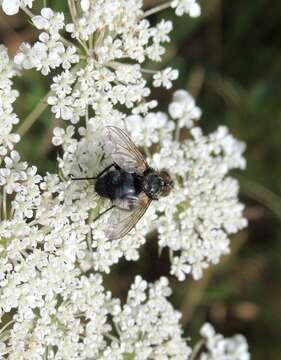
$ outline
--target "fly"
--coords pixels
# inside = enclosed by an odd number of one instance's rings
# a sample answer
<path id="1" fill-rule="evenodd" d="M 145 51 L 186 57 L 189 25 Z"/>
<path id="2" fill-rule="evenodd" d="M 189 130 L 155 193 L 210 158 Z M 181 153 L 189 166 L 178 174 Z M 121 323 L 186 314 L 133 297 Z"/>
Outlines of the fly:
<path id="1" fill-rule="evenodd" d="M 157 171 L 150 167 L 141 153 L 126 132 L 115 126 L 105 126 L 106 140 L 111 144 L 111 155 L 113 162 L 110 166 L 106 167 L 97 177 L 89 178 L 77 178 L 72 180 L 77 180 L 96 179 L 95 190 L 100 196 L 111 200 L 112 205 L 97 217 L 99 217 L 110 210 L 112 210 L 106 229 L 106 236 L 110 239 L 118 239 L 124 237 L 137 223 L 144 214 L 149 206 L 152 200 L 158 200 L 160 197 L 168 195 L 173 187 L 173 181 L 167 171 Z"/>

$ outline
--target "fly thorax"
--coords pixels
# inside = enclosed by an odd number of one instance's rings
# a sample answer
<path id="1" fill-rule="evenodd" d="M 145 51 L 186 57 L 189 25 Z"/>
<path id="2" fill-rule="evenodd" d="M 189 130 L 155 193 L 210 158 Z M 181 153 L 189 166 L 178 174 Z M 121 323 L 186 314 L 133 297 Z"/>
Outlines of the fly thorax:
<path id="1" fill-rule="evenodd" d="M 143 181 L 143 189 L 146 194 L 153 199 L 158 199 L 158 195 L 160 194 L 163 184 L 162 185 L 162 180 L 158 175 L 154 173 L 150 173 L 150 174 L 145 175 Z"/>

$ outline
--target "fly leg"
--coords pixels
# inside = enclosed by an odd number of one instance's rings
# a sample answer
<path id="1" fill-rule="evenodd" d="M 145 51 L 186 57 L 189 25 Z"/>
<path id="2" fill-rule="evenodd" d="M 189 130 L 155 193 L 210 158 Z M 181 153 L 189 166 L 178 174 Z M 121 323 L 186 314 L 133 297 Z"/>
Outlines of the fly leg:
<path id="1" fill-rule="evenodd" d="M 104 169 L 95 177 L 87 177 L 77 178 L 73 178 L 71 174 L 70 177 L 73 180 L 93 180 L 93 179 L 97 180 L 99 178 L 107 171 L 112 167 L 116 167 L 116 165 L 117 164 L 113 163 L 111 164 Z"/>
<path id="2" fill-rule="evenodd" d="M 93 222 L 97 220 L 102 216 L 107 213 L 107 212 L 111 210 L 115 207 L 117 206 L 113 204 L 114 205 L 112 205 L 108 208 L 99 214 L 93 221 Z"/>
<path id="3" fill-rule="evenodd" d="M 95 218 L 92 221 L 94 222 L 100 218 L 101 216 L 105 214 L 109 211 L 115 207 L 115 205 L 110 206 L 108 209 L 105 210 L 101 213 Z M 91 226 L 90 228 L 90 234 L 92 240 L 93 237 L 93 230 Z M 91 245 L 89 245 L 89 250 L 91 247 Z"/>

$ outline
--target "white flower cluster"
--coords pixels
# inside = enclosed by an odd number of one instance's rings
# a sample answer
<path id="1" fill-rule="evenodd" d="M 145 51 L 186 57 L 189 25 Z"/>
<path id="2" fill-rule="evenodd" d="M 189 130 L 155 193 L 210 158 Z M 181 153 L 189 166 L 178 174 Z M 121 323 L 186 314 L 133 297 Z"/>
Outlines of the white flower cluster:
<path id="1" fill-rule="evenodd" d="M 76 26 L 76 33 L 82 32 L 84 36 L 88 36 L 94 31 L 93 28 L 99 29 L 98 23 L 99 24 L 101 10 L 97 14 L 90 11 L 94 8 L 93 1 L 89 0 L 81 0 L 80 7 L 81 5 L 81 10 L 85 13 L 85 17 L 80 20 L 77 24 L 70 24 L 69 27 L 71 33 Z M 168 5 L 175 9 L 176 15 L 181 16 L 184 14 L 188 14 L 192 17 L 197 17 L 201 15 L 201 8 L 196 0 L 172 0 Z M 0 0 L 0 6 L 2 3 L 2 8 L 4 12 L 8 15 L 13 15 L 19 12 L 19 9 L 27 7 L 32 8 L 34 0 Z M 119 6 L 119 4 L 111 0 L 109 11 Z M 111 15 L 107 13 L 104 17 L 110 21 Z M 139 7 L 138 15 L 141 17 L 142 13 Z M 95 18 L 93 22 L 90 16 L 94 14 Z M 92 24 L 88 30 L 87 28 L 87 24 Z M 133 6 L 135 6 L 136 2 L 132 2 Z M 131 4 L 132 3 L 128 3 L 128 9 Z M 100 8 L 98 7 L 95 9 L 100 10 Z M 100 1 L 98 5 L 100 5 Z"/>
<path id="2" fill-rule="evenodd" d="M 168 247 L 171 260 L 171 273 L 182 281 L 189 272 L 196 279 L 200 278 L 204 269 L 229 251 L 229 235 L 246 226 L 246 221 L 242 215 L 243 207 L 238 201 L 238 182 L 228 175 L 230 170 L 245 167 L 244 145 L 233 138 L 224 127 L 205 137 L 195 125 L 202 113 L 189 93 L 182 90 L 175 92 L 168 114 L 149 111 L 158 104 L 155 100 L 145 101 L 151 93 L 143 74 L 152 74 L 152 85 L 170 88 L 179 74 L 170 68 L 155 72 L 141 67 L 145 60 L 161 61 L 172 26 L 172 22 L 162 20 L 153 27 L 146 18 L 153 10 L 143 11 L 143 0 L 68 1 L 73 22 L 65 24 L 65 15 L 44 7 L 39 15 L 31 14 L 32 0 L 2 0 L 0 4 L 7 14 L 15 14 L 21 8 L 29 15 L 34 26 L 41 31 L 39 38 L 33 45 L 22 44 L 13 64 L 9 61 L 6 49 L 0 45 L 0 200 L 0 311 L 1 321 L 0 336 L 0 355 L 9 359 L 91 359 L 112 360 L 188 359 L 192 351 L 183 337 L 179 314 L 166 299 L 171 293 L 166 277 L 150 285 L 138 275 L 128 293 L 127 301 L 124 305 L 103 286 L 103 272 L 109 273 L 112 266 L 123 258 L 136 261 L 139 257 L 139 250 L 149 232 L 157 228 L 160 248 Z M 96 195 L 93 181 L 74 181 L 69 177 L 94 177 L 112 161 L 104 139 L 104 126 L 109 124 L 126 128 L 135 143 L 143 149 L 151 166 L 167 169 L 173 177 L 175 188 L 171 195 L 153 204 L 133 231 L 123 238 L 109 241 L 105 235 L 110 213 L 94 220 L 110 203 Z M 58 158 L 59 173 L 39 176 L 36 168 L 22 161 L 14 146 L 21 138 L 12 132 L 19 120 L 13 112 L 12 105 L 19 93 L 12 88 L 11 78 L 17 74 L 13 65 L 18 69 L 35 69 L 44 75 L 53 74 L 48 99 L 51 111 L 58 118 L 69 121 L 68 126 L 54 129 L 53 144 L 62 148 L 62 156 Z M 203 331 L 207 351 L 202 355 L 202 360 L 215 358 L 215 354 L 220 354 L 223 360 L 246 360 L 247 347 L 239 337 L 237 357 L 222 357 L 233 352 L 233 340 L 225 340 L 209 331 Z M 177 16 L 187 12 L 192 16 L 200 15 L 200 8 L 195 0 L 174 0 L 167 5 L 175 8 Z M 65 38 L 65 31 L 71 36 L 71 42 Z"/>
<path id="3" fill-rule="evenodd" d="M 53 141 L 57 145 L 62 145 L 64 154 L 60 162 L 60 167 L 65 177 L 72 173 L 75 177 L 90 177 L 95 176 L 112 161 L 108 155 L 104 158 L 106 151 L 103 141 L 103 125 L 110 124 L 126 127 L 136 144 L 143 147 L 152 166 L 159 169 L 167 168 L 175 181 L 175 188 L 171 195 L 152 204 L 143 219 L 137 226 L 136 231 L 121 239 L 108 241 L 103 231 L 107 225 L 108 217 L 104 216 L 98 222 L 93 224 L 92 254 L 96 270 L 109 272 L 111 266 L 123 256 L 128 260 L 136 260 L 139 256 L 137 249 L 145 242 L 144 235 L 154 229 L 158 230 L 160 248 L 168 247 L 172 261 L 171 273 L 181 280 L 185 279 L 186 274 L 191 273 L 195 279 L 201 278 L 203 269 L 218 262 L 221 256 L 229 252 L 229 235 L 235 233 L 246 226 L 247 222 L 243 215 L 244 206 L 238 202 L 239 183 L 227 174 L 230 170 L 245 167 L 245 160 L 242 155 L 245 145 L 233 138 L 225 127 L 220 127 L 212 134 L 205 137 L 199 127 L 194 127 L 194 123 L 200 116 L 200 111 L 191 96 L 183 90 L 176 92 L 169 108 L 173 121 L 163 112 L 149 113 L 145 116 L 135 115 L 111 118 L 104 116 L 89 118 L 87 128 L 79 128 L 80 140 L 77 140 L 74 126 L 68 126 L 66 130 L 56 128 Z M 78 184 L 73 182 L 68 188 L 68 198 L 73 197 L 72 212 L 74 208 L 83 213 L 79 218 L 87 219 L 87 212 L 95 205 L 89 201 L 95 198 L 93 184 L 85 181 Z M 83 196 L 83 192 L 78 196 L 69 194 L 78 192 L 79 187 L 86 195 L 83 210 L 78 206 L 73 207 L 78 198 Z M 188 137 L 179 141 L 182 128 L 189 131 Z M 101 207 L 101 200 L 97 199 L 97 209 Z M 105 202 L 105 207 L 109 207 L 111 203 Z"/>
<path id="4" fill-rule="evenodd" d="M 245 227 L 247 223 L 242 214 L 244 207 L 238 200 L 238 181 L 228 176 L 229 169 L 238 168 L 243 168 L 245 164 L 242 154 L 245 146 L 238 142 L 230 135 L 225 127 L 220 127 L 216 132 L 205 137 L 199 128 L 191 129 L 191 138 L 179 143 L 175 141 L 168 141 L 164 143 L 161 151 L 153 156 L 153 164 L 160 168 L 161 166 L 170 170 L 176 181 L 174 193 L 167 198 L 162 200 L 155 206 L 160 214 L 157 224 L 159 235 L 159 247 L 169 247 L 173 259 L 171 273 L 177 276 L 179 280 L 184 280 L 186 274 L 191 272 L 196 280 L 202 277 L 202 270 L 211 263 L 216 264 L 219 260 L 220 256 L 229 252 L 229 235 Z"/>
<path id="5" fill-rule="evenodd" d="M 141 360 L 148 359 L 187 359 L 191 351 L 182 337 L 182 331 L 179 323 L 180 315 L 172 306 L 167 299 L 171 292 L 166 278 L 162 278 L 154 284 L 149 284 L 137 276 L 128 294 L 127 301 L 123 306 L 118 299 L 114 299 L 109 292 L 104 289 L 101 276 L 97 274 L 88 276 L 82 275 L 80 270 L 66 262 L 61 258 L 39 251 L 20 263 L 15 269 L 15 273 L 6 278 L 14 285 L 13 292 L 6 293 L 7 285 L 4 290 L 4 296 L 12 298 L 9 306 L 1 299 L 0 304 L 1 310 L 7 312 L 12 309 L 18 311 L 12 317 L 8 343 L 0 340 L 0 347 L 1 355 L 8 355 L 9 359 L 70 359 L 81 359 L 122 360 L 131 355 L 132 358 Z M 16 295 L 20 295 L 15 302 Z"/>
<path id="6" fill-rule="evenodd" d="M 48 75 L 51 70 L 62 66 L 67 73 L 69 68 L 70 70 L 72 64 L 79 62 L 79 57 L 76 53 L 76 47 L 72 45 L 68 46 L 64 46 L 59 32 L 64 26 L 64 15 L 61 13 L 56 13 L 49 8 L 43 8 L 40 15 L 32 17 L 32 21 L 35 27 L 40 30 L 43 30 L 39 36 L 39 40 L 31 47 L 27 42 L 20 45 L 20 52 L 15 56 L 15 64 L 24 69 L 29 69 L 34 68 L 39 71 L 44 75 Z"/>
<path id="7" fill-rule="evenodd" d="M 124 256 L 128 260 L 137 260 L 139 256 L 138 248 L 145 242 L 145 229 L 141 229 L 139 233 L 130 234 L 124 238 L 113 240 L 108 240 L 104 232 L 108 220 L 108 216 L 103 216 L 99 221 L 91 222 L 102 209 L 110 206 L 109 201 L 104 201 L 95 194 L 93 183 L 86 181 L 61 181 L 56 177 L 57 183 L 55 188 L 54 185 L 53 174 L 45 179 L 46 183 L 46 189 L 55 194 L 59 188 L 61 201 L 55 209 L 52 202 L 48 204 L 54 216 L 54 224 L 59 222 L 62 214 L 65 216 L 70 216 L 70 221 L 76 221 L 74 225 L 79 233 L 81 229 L 85 228 L 88 233 L 88 247 L 90 251 L 83 261 L 83 267 L 87 268 L 92 267 L 98 271 L 110 272 L 110 267 L 118 262 L 120 258 Z M 103 127 L 97 119 L 91 118 L 89 120 L 87 128 L 79 128 L 80 141 L 75 138 L 75 128 L 71 125 L 64 130 L 60 128 L 54 129 L 54 136 L 53 140 L 54 144 L 61 145 L 63 149 L 63 158 L 59 160 L 59 166 L 64 178 L 69 179 L 70 173 L 75 177 L 85 176 L 90 177 L 95 176 L 112 161 L 105 152 L 103 140 Z M 62 219 L 60 229 L 61 233 L 68 234 L 69 230 L 65 227 L 66 220 Z M 43 214 L 44 221 L 49 221 L 47 217 Z M 89 233 L 90 225 L 93 230 Z M 71 252 L 75 257 L 75 251 Z M 81 239 L 80 235 L 75 236 Z M 107 118 L 102 121 L 108 121 Z"/>
<path id="8" fill-rule="evenodd" d="M 172 29 L 172 21 L 161 20 L 156 26 L 151 26 L 148 20 L 143 18 L 142 1 L 112 0 L 104 0 L 100 2 L 81 3 L 81 8 L 76 10 L 80 15 L 73 17 L 73 23 L 64 24 L 64 13 L 56 13 L 49 8 L 42 8 L 41 15 L 32 17 L 32 22 L 35 27 L 42 31 L 37 42 L 32 47 L 24 42 L 20 47 L 20 51 L 15 58 L 15 63 L 20 67 L 26 69 L 34 68 L 46 76 L 51 70 L 62 66 L 63 70 L 60 74 L 53 77 L 52 92 L 48 99 L 52 111 L 56 117 L 76 123 L 91 111 L 97 114 L 109 114 L 114 106 L 119 104 L 130 109 L 135 113 L 146 112 L 158 103 L 154 100 L 146 102 L 145 99 L 151 94 L 143 73 L 153 73 L 153 85 L 157 87 L 161 86 L 171 88 L 173 80 L 177 79 L 179 71 L 168 68 L 162 71 L 154 71 L 142 69 L 140 64 L 146 60 L 161 61 L 165 49 L 162 44 L 170 40 L 169 33 Z M 77 41 L 79 46 L 72 45 L 60 35 L 66 30 Z M 79 63 L 73 68 L 74 63 Z"/>
<path id="9" fill-rule="evenodd" d="M 204 344 L 206 349 L 200 356 L 200 360 L 250 360 L 250 355 L 248 349 L 248 345 L 246 339 L 241 335 L 236 335 L 231 338 L 225 338 L 220 334 L 216 333 L 212 325 L 206 322 L 202 327 L 200 332 L 204 340 Z"/>
<path id="10" fill-rule="evenodd" d="M 201 9 L 197 1 L 195 0 L 172 0 L 171 5 L 172 8 L 175 8 L 175 11 L 176 15 L 181 16 L 186 13 L 187 14 L 188 14 L 192 17 L 197 17 L 201 15 Z"/>
<path id="11" fill-rule="evenodd" d="M 1 60 L 0 65 L 0 124 L 1 128 L 0 135 L 0 156 L 1 158 L 7 154 L 7 152 L 12 150 L 14 146 L 20 139 L 18 135 L 11 132 L 13 125 L 18 124 L 19 120 L 16 114 L 13 113 L 12 105 L 18 96 L 18 91 L 13 89 L 12 88 L 12 83 L 11 79 L 16 73 L 13 66 L 10 62 L 8 56 L 6 48 L 2 45 L 0 45 L 0 56 Z"/>

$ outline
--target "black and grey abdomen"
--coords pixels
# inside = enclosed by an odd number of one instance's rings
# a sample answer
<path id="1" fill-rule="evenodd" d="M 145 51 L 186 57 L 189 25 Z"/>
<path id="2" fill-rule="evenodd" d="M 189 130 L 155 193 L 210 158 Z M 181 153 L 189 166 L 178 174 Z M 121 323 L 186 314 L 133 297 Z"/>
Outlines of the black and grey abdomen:
<path id="1" fill-rule="evenodd" d="M 95 185 L 95 191 L 101 196 L 112 200 L 121 199 L 125 199 L 128 197 L 136 195 L 140 193 L 140 187 L 139 182 L 136 175 L 117 169 L 119 170 L 110 171 L 103 176 L 98 179 Z"/>

